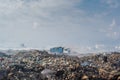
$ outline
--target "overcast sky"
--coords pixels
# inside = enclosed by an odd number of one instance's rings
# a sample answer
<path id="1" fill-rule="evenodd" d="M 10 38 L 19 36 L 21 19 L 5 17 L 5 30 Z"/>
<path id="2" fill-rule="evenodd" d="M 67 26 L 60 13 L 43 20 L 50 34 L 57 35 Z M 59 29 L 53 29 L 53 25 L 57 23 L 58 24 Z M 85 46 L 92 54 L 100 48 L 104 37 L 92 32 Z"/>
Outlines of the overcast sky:
<path id="1" fill-rule="evenodd" d="M 0 47 L 3 48 L 7 48 L 20 47 L 20 44 L 24 43 L 27 47 L 40 48 L 44 48 L 50 46 L 66 46 L 73 47 L 77 49 L 82 52 L 87 51 L 93 51 L 95 50 L 100 51 L 113 49 L 118 50 L 120 49 L 120 0 L 0 0 Z"/>

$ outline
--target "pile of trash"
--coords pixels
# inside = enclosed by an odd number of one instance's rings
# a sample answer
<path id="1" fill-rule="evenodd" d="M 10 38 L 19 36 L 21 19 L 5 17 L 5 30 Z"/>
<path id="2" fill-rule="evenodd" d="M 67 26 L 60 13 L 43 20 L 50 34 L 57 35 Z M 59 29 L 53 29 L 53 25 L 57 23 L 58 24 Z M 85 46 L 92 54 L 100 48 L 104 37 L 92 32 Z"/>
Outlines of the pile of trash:
<path id="1" fill-rule="evenodd" d="M 4 57 L 4 61 L 1 61 L 0 74 L 0 80 L 120 80 L 120 53 L 116 52 L 105 54 L 104 53 L 88 56 L 80 57 L 80 58 L 75 56 L 61 55 L 48 54 L 46 51 L 42 51 L 34 50 L 33 51 L 21 52 L 15 55 L 11 55 L 11 57 L 7 58 L 8 57 Z"/>

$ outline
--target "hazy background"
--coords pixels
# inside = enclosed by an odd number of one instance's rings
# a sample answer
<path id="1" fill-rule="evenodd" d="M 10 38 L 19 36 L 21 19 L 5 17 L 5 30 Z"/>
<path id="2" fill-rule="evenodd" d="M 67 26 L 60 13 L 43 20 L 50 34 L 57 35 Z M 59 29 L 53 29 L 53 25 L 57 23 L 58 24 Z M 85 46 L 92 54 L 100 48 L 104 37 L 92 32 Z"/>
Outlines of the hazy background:
<path id="1" fill-rule="evenodd" d="M 0 48 L 18 48 L 22 47 L 20 45 L 24 43 L 26 47 L 39 48 L 44 49 L 42 48 L 47 48 L 53 46 L 65 46 L 73 48 L 81 52 L 101 51 L 120 50 L 120 0 L 0 0 Z"/>

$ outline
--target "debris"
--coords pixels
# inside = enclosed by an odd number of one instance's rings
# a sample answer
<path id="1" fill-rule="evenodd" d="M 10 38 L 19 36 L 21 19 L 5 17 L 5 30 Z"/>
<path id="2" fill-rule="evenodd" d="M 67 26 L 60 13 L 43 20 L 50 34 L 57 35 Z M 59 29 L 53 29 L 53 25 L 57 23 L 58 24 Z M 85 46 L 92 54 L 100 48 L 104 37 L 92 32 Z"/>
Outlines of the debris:
<path id="1" fill-rule="evenodd" d="M 30 51 L 18 51 L 18 53 L 14 55 L 7 57 L 8 56 L 0 57 L 4 59 L 0 64 L 0 72 L 0 80 L 109 80 L 120 80 L 120 53 L 114 52 L 116 53 L 104 54 L 100 54 L 85 56 L 78 58 L 80 57 L 75 57 L 67 55 L 59 55 L 49 54 L 45 51 L 32 50 Z M 4 73 L 3 73 L 3 69 L 6 72 Z"/>

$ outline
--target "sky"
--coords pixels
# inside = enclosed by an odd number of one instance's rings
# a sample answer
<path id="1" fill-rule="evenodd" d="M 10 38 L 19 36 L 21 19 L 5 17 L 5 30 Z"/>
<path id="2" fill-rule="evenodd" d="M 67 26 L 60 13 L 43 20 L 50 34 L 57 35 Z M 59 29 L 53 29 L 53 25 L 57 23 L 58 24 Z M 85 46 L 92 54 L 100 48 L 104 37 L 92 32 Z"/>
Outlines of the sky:
<path id="1" fill-rule="evenodd" d="M 38 48 L 45 48 L 53 46 L 66 46 L 72 48 L 74 48 L 80 52 L 88 52 L 101 51 L 120 50 L 120 0 L 0 0 L 0 47 L 3 48 L 18 48 L 22 47 L 20 45 L 24 43 L 25 47 Z"/>

